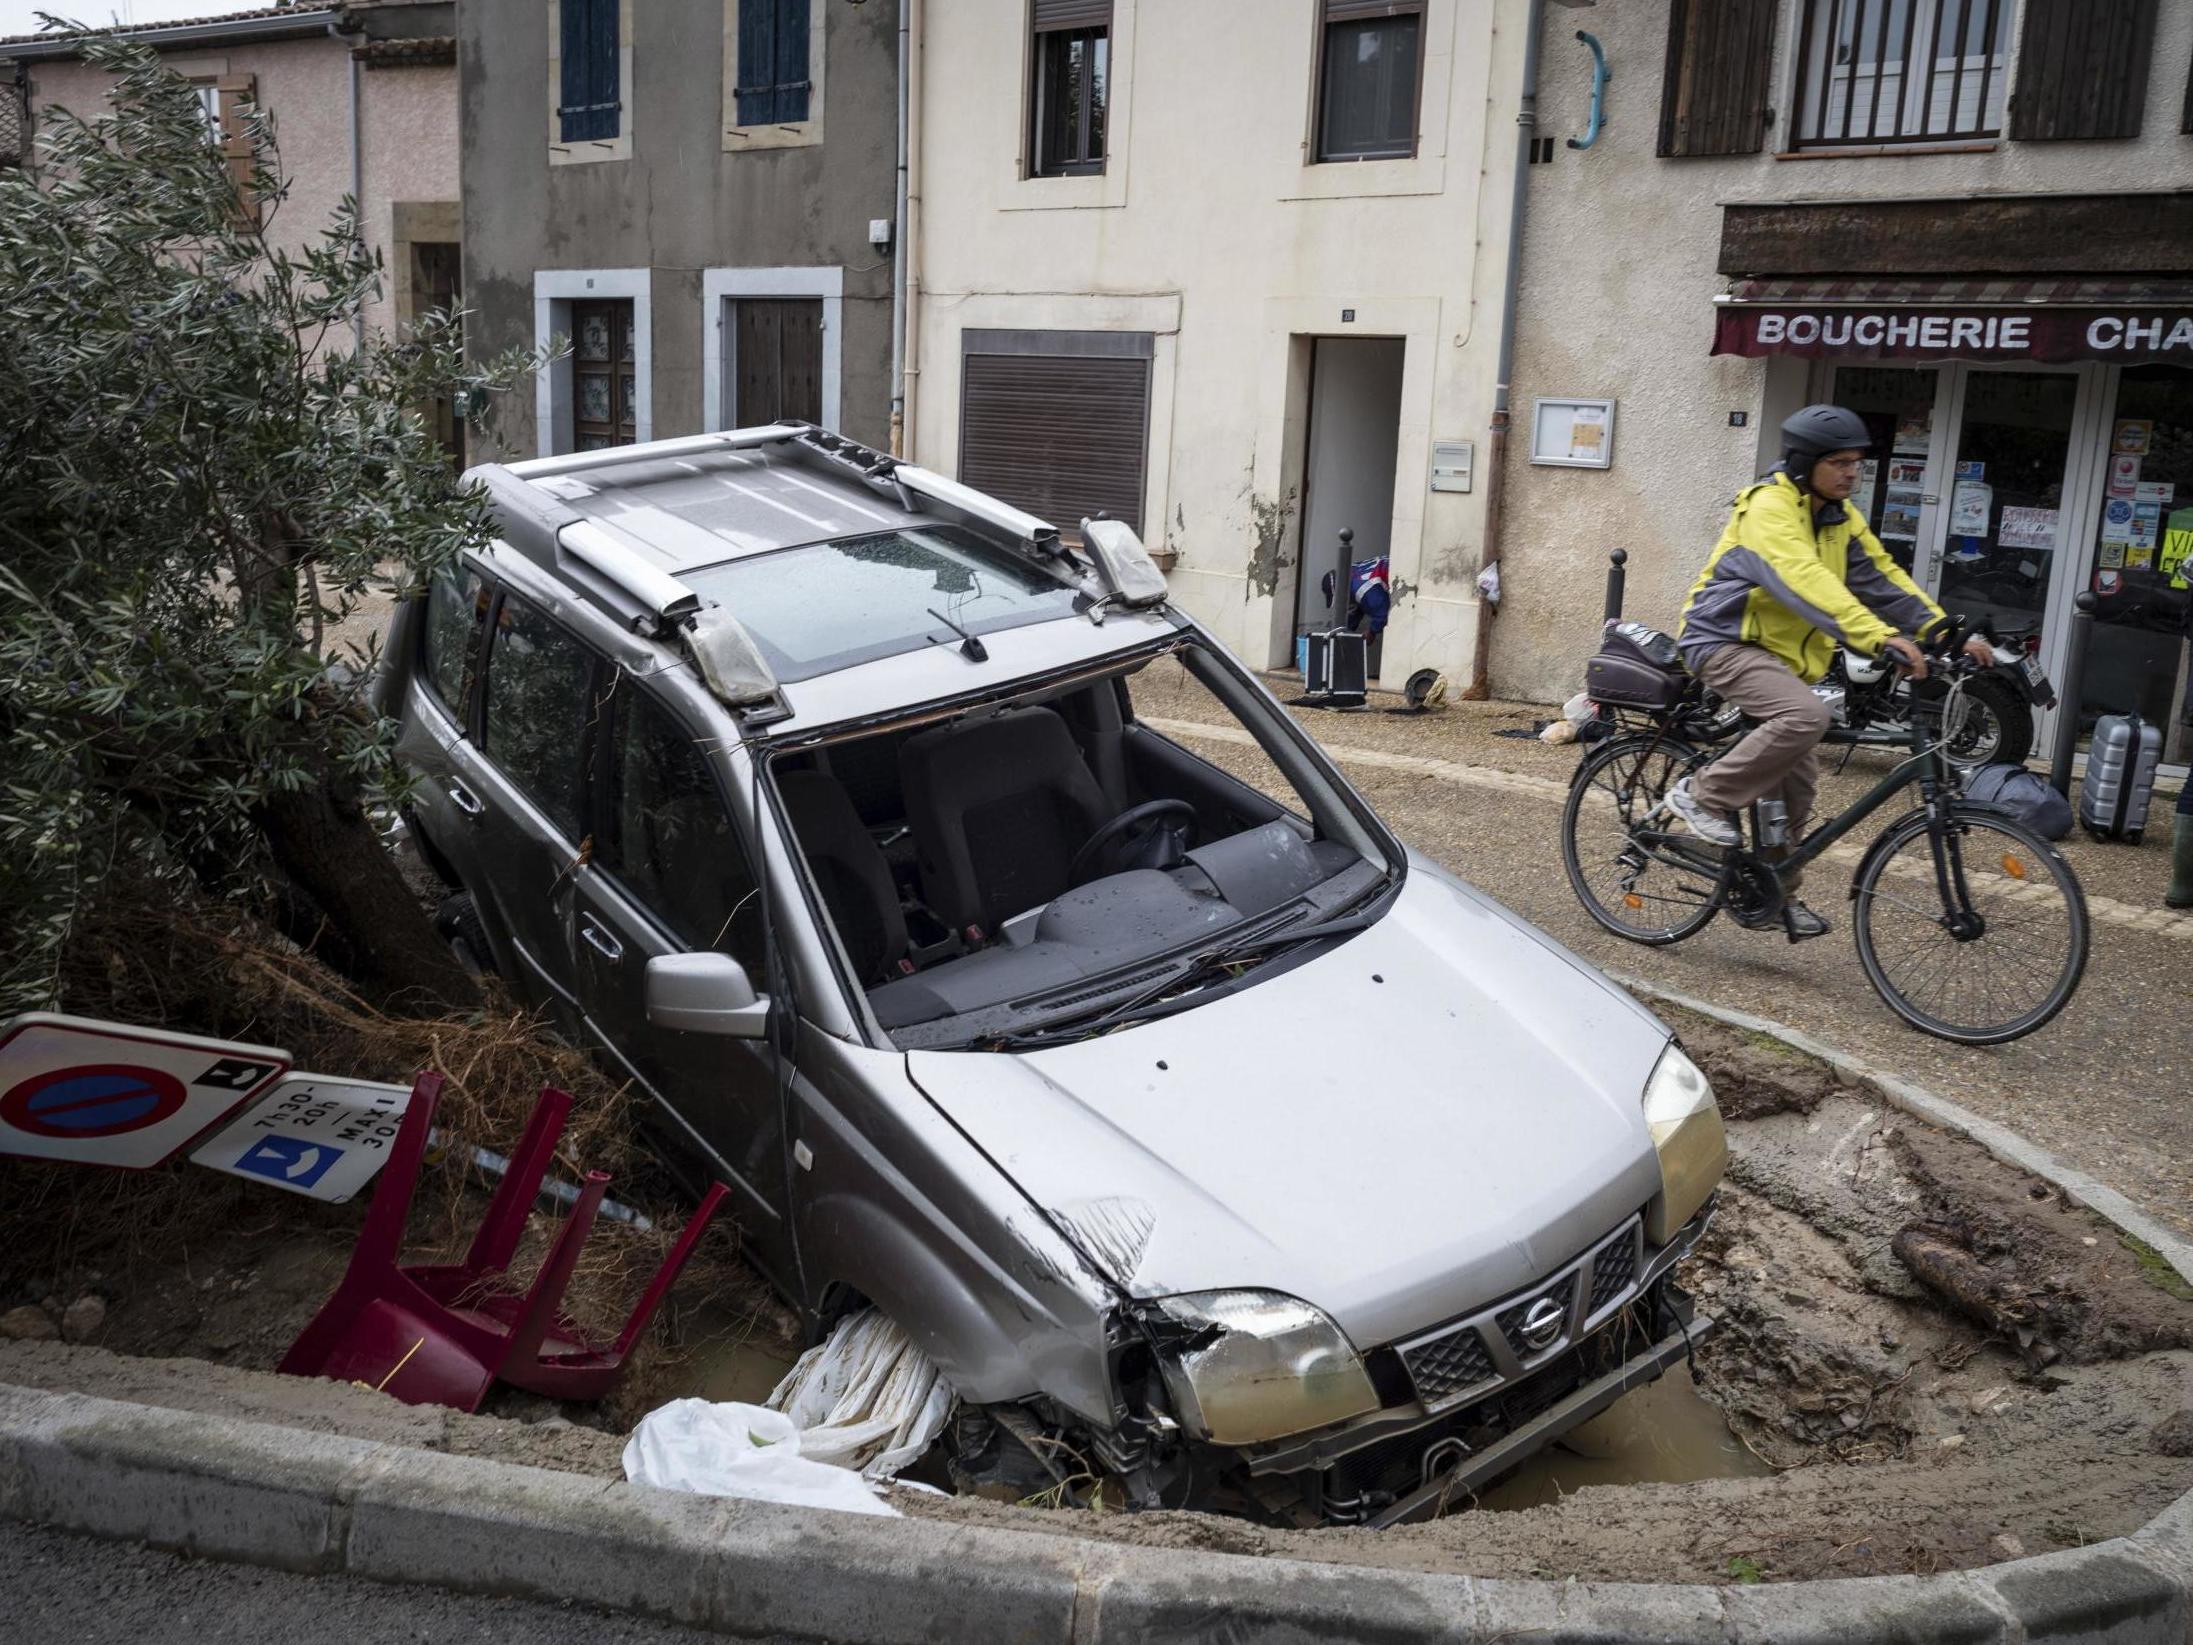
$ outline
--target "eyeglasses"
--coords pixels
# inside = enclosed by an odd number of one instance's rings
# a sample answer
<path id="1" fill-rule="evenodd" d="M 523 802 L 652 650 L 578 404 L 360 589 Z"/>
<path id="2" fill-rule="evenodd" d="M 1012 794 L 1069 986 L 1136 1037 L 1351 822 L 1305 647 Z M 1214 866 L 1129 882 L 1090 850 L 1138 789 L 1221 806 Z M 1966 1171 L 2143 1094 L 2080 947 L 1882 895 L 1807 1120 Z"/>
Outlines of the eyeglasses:
<path id="1" fill-rule="evenodd" d="M 1860 470 L 1865 460 L 1861 457 L 1822 459 L 1818 466 L 1824 466 L 1843 472 L 1854 473 Z"/>

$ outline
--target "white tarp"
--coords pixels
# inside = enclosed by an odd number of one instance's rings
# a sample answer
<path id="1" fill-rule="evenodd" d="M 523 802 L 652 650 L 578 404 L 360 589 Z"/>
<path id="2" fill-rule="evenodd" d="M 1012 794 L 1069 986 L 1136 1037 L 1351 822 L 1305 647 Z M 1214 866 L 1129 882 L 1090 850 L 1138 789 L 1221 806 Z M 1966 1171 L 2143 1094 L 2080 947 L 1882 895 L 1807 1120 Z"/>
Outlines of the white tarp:
<path id="1" fill-rule="evenodd" d="M 762 1407 L 688 1399 L 674 1401 L 644 1417 L 623 1451 L 627 1479 L 664 1488 L 873 1514 L 896 1515 L 876 1494 L 875 1482 L 890 1477 L 924 1452 L 940 1432 L 956 1396 L 928 1358 L 881 1312 L 871 1308 L 840 1323 L 828 1340 L 804 1354 Z"/>

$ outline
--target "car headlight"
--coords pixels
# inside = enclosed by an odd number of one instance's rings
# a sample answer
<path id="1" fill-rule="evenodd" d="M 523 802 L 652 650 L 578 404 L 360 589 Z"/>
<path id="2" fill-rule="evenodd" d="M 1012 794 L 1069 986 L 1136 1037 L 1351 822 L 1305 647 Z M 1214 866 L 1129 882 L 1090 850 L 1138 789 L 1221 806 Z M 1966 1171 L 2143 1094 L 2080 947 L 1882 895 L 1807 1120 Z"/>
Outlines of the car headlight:
<path id="1" fill-rule="evenodd" d="M 1646 1235 L 1651 1246 L 1663 1246 L 1697 1213 L 1717 1186 L 1726 1164 L 1727 1150 L 1722 1120 L 1710 1083 L 1697 1065 L 1672 1042 L 1665 1049 L 1642 1095 L 1643 1114 L 1658 1156 L 1664 1190 L 1648 1216 Z"/>
<path id="2" fill-rule="evenodd" d="M 1182 1333 L 1161 1358 L 1167 1385 L 1186 1423 L 1215 1444 L 1251 1444 L 1303 1432 L 1377 1408 L 1380 1403 L 1354 1346 L 1330 1318 L 1305 1302 L 1271 1291 L 1225 1290 L 1163 1298 L 1155 1305 Z"/>

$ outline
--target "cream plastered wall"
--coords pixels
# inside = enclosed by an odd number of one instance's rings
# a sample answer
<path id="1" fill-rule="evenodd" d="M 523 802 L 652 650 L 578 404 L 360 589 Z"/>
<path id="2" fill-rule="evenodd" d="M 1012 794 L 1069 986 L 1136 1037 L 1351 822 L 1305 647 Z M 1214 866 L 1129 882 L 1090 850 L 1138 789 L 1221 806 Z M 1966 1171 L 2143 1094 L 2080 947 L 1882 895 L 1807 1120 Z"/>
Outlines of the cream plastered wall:
<path id="1" fill-rule="evenodd" d="M 1608 548 L 1629 550 L 1628 614 L 1669 627 L 1738 490 L 1774 460 L 1773 427 L 1808 396 L 1803 362 L 1712 357 L 1713 297 L 1727 285 L 1716 271 L 1723 203 L 1800 199 L 1961 197 L 1981 194 L 2088 193 L 2193 188 L 2193 138 L 2178 132 L 2193 49 L 2193 3 L 2160 7 L 2141 137 L 2111 142 L 2001 142 L 1991 152 L 1792 160 L 1758 156 L 1665 160 L 1654 157 L 1670 0 L 1607 0 L 1590 10 L 1549 9 L 1541 49 L 1541 131 L 1555 138 L 1555 160 L 1530 170 L 1514 396 L 1519 437 L 1511 448 L 1503 559 L 1504 603 L 1492 631 L 1491 664 L 1495 694 L 1555 703 L 1581 687 L 1583 660 L 1596 645 Z M 1617 397 L 1613 465 L 1606 471 L 1531 466 L 1526 429 L 1534 396 Z M 1590 56 L 1574 35 L 1579 26 L 1598 35 L 1613 72 L 1605 131 L 1589 151 L 1565 147 L 1589 121 Z M 1770 86 L 1777 119 L 1766 135 L 1769 151 L 1786 139 L 1796 2 L 1782 6 Z M 1729 427 L 1730 412 L 1747 412 L 1748 426 Z"/>
<path id="2" fill-rule="evenodd" d="M 271 240 L 294 249 L 309 243 L 324 229 L 351 182 L 348 43 L 330 37 L 190 48 L 163 57 L 173 70 L 197 81 L 244 73 L 255 75 L 257 96 L 272 113 L 290 193 L 268 224 Z M 391 241 L 395 204 L 458 201 L 457 82 L 455 65 L 361 69 L 362 218 L 368 240 L 386 264 L 381 297 L 367 309 L 368 325 L 383 329 L 394 323 L 400 249 Z M 59 105 L 89 119 L 106 112 L 107 76 L 75 61 L 41 61 L 31 65 L 33 107 Z"/>
<path id="3" fill-rule="evenodd" d="M 1407 340 L 1393 500 L 1392 570 L 1398 596 L 1383 655 L 1389 682 L 1427 664 L 1466 680 L 1474 641 L 1484 494 L 1428 491 L 1433 439 L 1484 440 L 1491 409 L 1523 0 L 1429 0 L 1419 153 L 1413 160 L 1307 165 L 1318 0 L 1114 0 L 1111 150 L 1103 177 L 1026 180 L 1026 0 L 949 0 L 926 10 L 918 378 L 913 454 L 944 473 L 957 472 L 962 330 L 973 328 L 1120 329 L 1155 333 L 1144 537 L 1179 557 L 1169 577 L 1179 601 L 1255 665 L 1290 657 L 1309 336 L 1398 336 Z"/>

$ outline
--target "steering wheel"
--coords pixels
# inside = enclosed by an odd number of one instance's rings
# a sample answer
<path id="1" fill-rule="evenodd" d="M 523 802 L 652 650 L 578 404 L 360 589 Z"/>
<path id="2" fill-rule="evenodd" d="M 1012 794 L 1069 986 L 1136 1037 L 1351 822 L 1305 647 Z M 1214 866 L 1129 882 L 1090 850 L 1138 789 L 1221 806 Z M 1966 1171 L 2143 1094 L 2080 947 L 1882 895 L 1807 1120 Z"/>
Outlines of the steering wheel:
<path id="1" fill-rule="evenodd" d="M 1148 867 L 1164 869 L 1177 866 L 1198 838 L 1199 822 L 1193 805 L 1179 798 L 1161 798 L 1134 806 L 1103 823 L 1074 855 L 1069 870 L 1069 884 L 1075 886 L 1131 868 Z"/>

